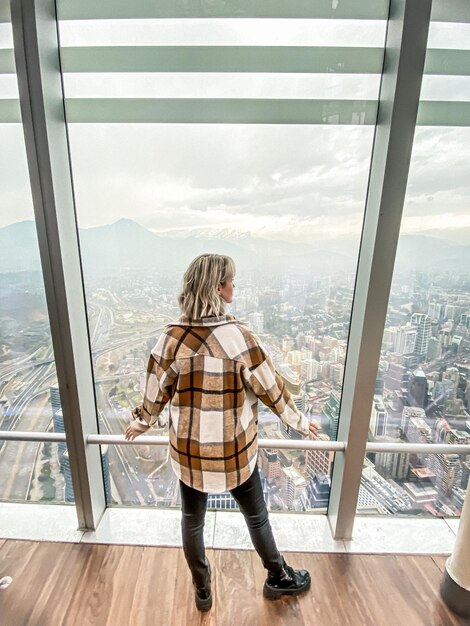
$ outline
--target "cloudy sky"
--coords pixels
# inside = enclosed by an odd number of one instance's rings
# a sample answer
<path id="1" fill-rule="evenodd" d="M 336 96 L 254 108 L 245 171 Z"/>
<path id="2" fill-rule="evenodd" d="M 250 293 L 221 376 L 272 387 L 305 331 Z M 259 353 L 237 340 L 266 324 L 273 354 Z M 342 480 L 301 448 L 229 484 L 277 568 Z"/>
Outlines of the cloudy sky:
<path id="1" fill-rule="evenodd" d="M 70 135 L 79 224 L 83 227 L 109 223 L 123 217 L 132 218 L 152 230 L 176 233 L 196 228 L 237 230 L 268 238 L 307 242 L 322 238 L 358 237 L 362 222 L 373 133 L 372 126 L 70 124 Z M 384 23 L 334 20 L 261 20 L 231 20 L 167 20 L 139 22 L 64 22 L 61 34 L 63 45 L 217 45 L 328 45 L 383 46 Z M 376 99 L 380 77 L 372 75 L 249 75 L 103 74 L 87 75 L 73 74 L 66 76 L 66 97 L 248 97 Z M 470 229 L 470 128 L 432 128 L 417 128 L 415 140 L 402 232 L 428 232 L 464 242 Z M 9 149 L 0 151 L 1 226 L 32 217 L 22 132 L 18 125 L 0 124 L 0 141 Z M 470 77 L 425 77 L 421 99 L 470 101 Z M 433 24 L 428 46 L 461 49 L 470 47 L 470 25 Z M 17 90 L 14 76 L 0 76 L 0 97 L 16 97 Z M 0 28 L 0 48 L 12 45 L 5 25 Z"/>

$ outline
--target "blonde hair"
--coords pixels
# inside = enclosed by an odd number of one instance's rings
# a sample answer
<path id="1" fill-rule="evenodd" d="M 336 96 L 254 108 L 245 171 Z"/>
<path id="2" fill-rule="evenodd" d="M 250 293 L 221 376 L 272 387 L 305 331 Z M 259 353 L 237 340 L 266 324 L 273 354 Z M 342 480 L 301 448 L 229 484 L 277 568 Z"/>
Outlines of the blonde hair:
<path id="1" fill-rule="evenodd" d="M 233 260 L 228 256 L 216 254 L 202 254 L 192 261 L 184 274 L 182 288 L 178 298 L 182 315 L 192 319 L 198 319 L 211 316 L 219 316 L 225 314 L 225 304 L 217 289 L 220 283 L 224 283 L 235 276 L 235 265 Z"/>

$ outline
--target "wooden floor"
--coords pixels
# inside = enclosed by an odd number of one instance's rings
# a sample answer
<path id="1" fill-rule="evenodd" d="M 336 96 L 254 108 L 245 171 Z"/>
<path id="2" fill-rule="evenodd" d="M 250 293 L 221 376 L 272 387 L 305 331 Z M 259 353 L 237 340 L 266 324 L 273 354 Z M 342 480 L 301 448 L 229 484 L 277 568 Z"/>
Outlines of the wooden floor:
<path id="1" fill-rule="evenodd" d="M 251 551 L 207 550 L 213 571 L 214 606 L 209 613 L 202 615 L 195 609 L 189 574 L 181 549 L 127 546 L 0 540 L 0 577 L 8 575 L 14 578 L 10 586 L 0 591 L 0 625 L 5 626 L 55 626 L 60 625 L 93 626 L 190 626 L 197 624 L 224 626 L 298 625 L 357 626 L 367 625 L 444 626 L 468 623 L 450 613 L 440 599 L 438 592 L 446 557 L 288 553 L 289 564 L 310 569 L 313 582 L 311 591 L 301 597 L 270 602 L 263 599 L 261 591 L 264 578 L 264 570 L 256 554 Z"/>

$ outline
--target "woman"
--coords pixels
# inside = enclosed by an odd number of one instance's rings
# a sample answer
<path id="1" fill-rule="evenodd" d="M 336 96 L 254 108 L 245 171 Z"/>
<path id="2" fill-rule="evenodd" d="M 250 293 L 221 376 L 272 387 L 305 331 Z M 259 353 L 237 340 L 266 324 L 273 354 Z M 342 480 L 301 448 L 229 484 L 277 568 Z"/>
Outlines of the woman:
<path id="1" fill-rule="evenodd" d="M 255 548 L 268 572 L 263 591 L 265 598 L 276 599 L 285 594 L 297 595 L 310 587 L 310 574 L 304 570 L 295 570 L 287 565 L 276 547 L 269 520 L 257 467 L 258 398 L 282 419 L 284 423 L 306 436 L 317 433 L 317 426 L 310 423 L 298 410 L 266 351 L 248 327 L 233 316 L 225 314 L 225 303 L 232 303 L 235 271 L 233 260 L 225 255 L 203 254 L 192 261 L 185 274 L 179 300 L 182 316 L 179 321 L 166 327 L 149 358 L 144 403 L 132 411 L 134 420 L 127 428 L 125 438 L 131 440 L 155 424 L 165 405 L 170 401 L 169 434 L 170 456 L 173 469 L 180 480 L 182 507 L 182 532 L 184 553 L 196 588 L 196 604 L 199 610 L 209 610 L 212 604 L 210 564 L 205 556 L 203 531 L 208 493 L 230 491 L 244 516 Z"/>

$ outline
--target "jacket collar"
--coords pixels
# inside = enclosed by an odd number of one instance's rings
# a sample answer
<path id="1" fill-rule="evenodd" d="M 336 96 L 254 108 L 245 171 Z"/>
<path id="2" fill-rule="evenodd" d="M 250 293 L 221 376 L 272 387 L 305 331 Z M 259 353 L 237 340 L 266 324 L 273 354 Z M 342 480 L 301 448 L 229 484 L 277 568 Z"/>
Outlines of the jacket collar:
<path id="1" fill-rule="evenodd" d="M 210 327 L 214 326 L 218 326 L 237 321 L 234 315 L 229 314 L 225 314 L 225 315 L 209 317 L 205 317 L 198 319 L 193 319 L 186 316 L 181 316 L 177 322 L 170 324 L 172 326 L 185 326 L 183 327 L 192 326 L 206 326 Z"/>

